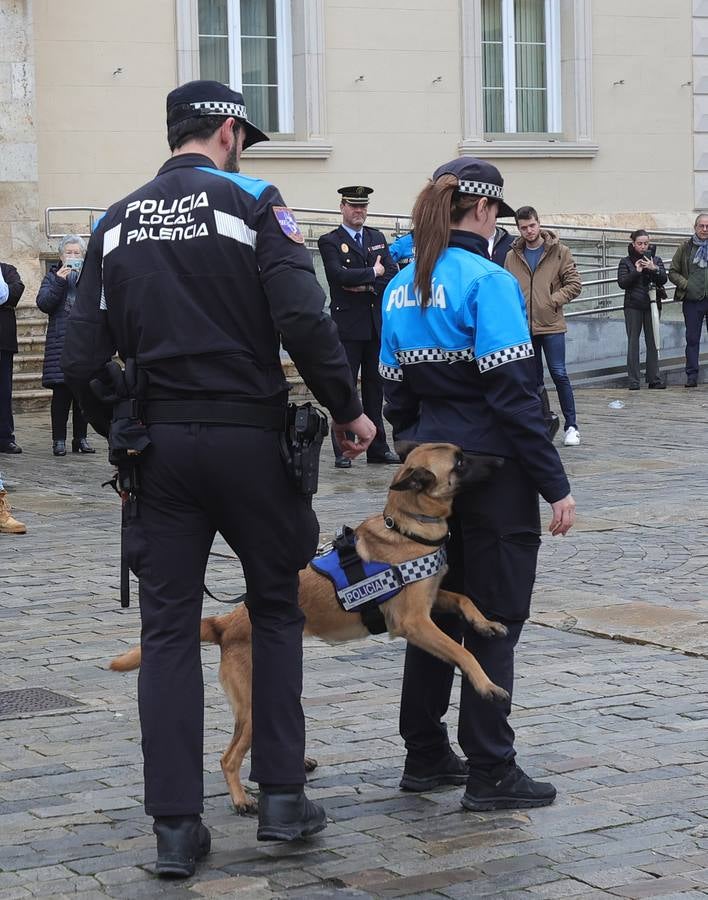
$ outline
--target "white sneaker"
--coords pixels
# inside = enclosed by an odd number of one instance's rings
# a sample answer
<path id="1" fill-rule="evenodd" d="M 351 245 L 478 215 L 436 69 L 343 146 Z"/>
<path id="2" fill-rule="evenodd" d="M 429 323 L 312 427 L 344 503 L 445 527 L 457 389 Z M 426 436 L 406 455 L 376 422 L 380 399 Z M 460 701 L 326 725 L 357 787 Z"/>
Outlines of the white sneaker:
<path id="1" fill-rule="evenodd" d="M 565 429 L 564 446 L 578 446 L 581 442 L 579 431 L 575 427 L 571 426 Z"/>

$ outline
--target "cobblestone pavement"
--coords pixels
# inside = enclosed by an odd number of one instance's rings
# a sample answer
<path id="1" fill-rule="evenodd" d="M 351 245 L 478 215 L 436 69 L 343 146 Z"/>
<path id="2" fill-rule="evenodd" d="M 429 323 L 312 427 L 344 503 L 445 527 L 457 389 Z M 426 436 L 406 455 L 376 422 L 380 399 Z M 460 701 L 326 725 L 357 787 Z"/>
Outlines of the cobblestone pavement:
<path id="1" fill-rule="evenodd" d="M 206 647 L 206 820 L 212 830 L 215 849 L 193 879 L 180 883 L 160 883 L 149 871 L 155 844 L 141 805 L 141 769 L 135 676 L 107 672 L 106 662 L 137 640 L 138 610 L 118 607 L 118 508 L 116 499 L 97 485 L 109 474 L 104 456 L 52 458 L 47 414 L 18 416 L 17 433 L 25 454 L 0 460 L 19 517 L 30 527 L 26 537 L 0 535 L 0 691 L 45 687 L 80 703 L 77 707 L 4 719 L 0 733 L 0 900 L 33 896 L 138 897 L 427 897 L 695 897 L 708 895 L 708 660 L 705 527 L 708 516 L 708 445 L 704 438 L 708 393 L 674 388 L 664 392 L 578 391 L 582 447 L 562 449 L 580 511 L 578 526 L 566 539 L 544 539 L 532 621 L 520 645 L 514 715 L 520 762 L 532 775 L 553 779 L 560 793 L 553 807 L 528 812 L 473 814 L 461 809 L 459 787 L 414 796 L 398 791 L 403 754 L 396 722 L 404 644 L 380 638 L 333 647 L 307 640 L 305 701 L 309 752 L 319 760 L 308 793 L 325 804 L 331 825 L 311 842 L 279 846 L 256 843 L 254 819 L 232 814 L 218 758 L 230 736 L 231 718 L 217 682 L 217 650 Z M 357 463 L 351 471 L 334 471 L 327 448 L 317 506 L 324 535 L 380 509 L 391 469 Z M 238 565 L 214 556 L 207 582 L 216 595 L 233 596 L 243 588 Z M 209 614 L 225 609 L 209 599 L 204 606 Z M 615 397 L 627 403 L 620 411 L 607 407 Z"/>

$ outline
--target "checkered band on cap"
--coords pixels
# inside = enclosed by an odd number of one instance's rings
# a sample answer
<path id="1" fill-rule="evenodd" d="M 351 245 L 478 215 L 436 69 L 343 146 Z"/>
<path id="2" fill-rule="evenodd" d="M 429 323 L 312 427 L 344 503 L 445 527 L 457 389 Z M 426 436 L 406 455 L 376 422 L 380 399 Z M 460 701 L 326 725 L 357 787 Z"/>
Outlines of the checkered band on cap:
<path id="1" fill-rule="evenodd" d="M 233 116 L 237 118 L 247 120 L 247 114 L 245 105 L 231 102 L 221 101 L 200 101 L 188 103 L 190 107 L 196 110 L 203 111 L 208 114 L 215 115 Z"/>
<path id="2" fill-rule="evenodd" d="M 485 372 L 512 361 L 533 357 L 534 353 L 532 343 L 528 342 L 498 350 L 479 358 L 477 361 L 480 372 Z"/>
<path id="3" fill-rule="evenodd" d="M 395 354 L 397 361 L 402 365 L 411 365 L 428 362 L 439 362 L 452 363 L 460 361 L 471 361 L 475 359 L 474 352 L 471 348 L 467 348 L 458 350 L 448 350 L 440 348 L 419 348 L 414 350 L 398 351 Z"/>
<path id="4" fill-rule="evenodd" d="M 502 186 L 486 182 L 462 180 L 458 181 L 458 190 L 463 193 L 468 193 L 480 196 L 487 196 L 498 199 L 503 199 L 503 190 Z"/>

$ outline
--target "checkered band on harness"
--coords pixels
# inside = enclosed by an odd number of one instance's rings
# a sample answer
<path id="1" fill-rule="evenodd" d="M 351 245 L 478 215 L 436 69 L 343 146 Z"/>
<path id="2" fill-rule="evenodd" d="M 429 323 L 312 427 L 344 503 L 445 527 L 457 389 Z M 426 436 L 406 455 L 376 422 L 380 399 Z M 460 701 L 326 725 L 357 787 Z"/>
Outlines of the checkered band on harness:
<path id="1" fill-rule="evenodd" d="M 418 363 L 433 362 L 441 362 L 452 363 L 460 361 L 472 361 L 475 359 L 474 352 L 471 348 L 467 348 L 458 350 L 449 350 L 441 348 L 419 348 L 412 350 L 403 350 L 395 352 L 396 359 L 402 365 L 413 365 Z"/>
<path id="2" fill-rule="evenodd" d="M 347 611 L 352 611 L 372 601 L 382 602 L 399 592 L 402 587 L 413 582 L 431 577 L 441 571 L 446 566 L 447 558 L 445 547 L 441 547 L 431 554 L 406 562 L 395 565 L 354 584 L 337 589 L 337 596 L 343 608 Z"/>
<path id="3" fill-rule="evenodd" d="M 403 381 L 403 370 L 399 367 L 389 366 L 379 362 L 378 371 L 382 378 L 392 381 Z"/>
<path id="4" fill-rule="evenodd" d="M 190 103 L 189 106 L 196 110 L 202 111 L 208 114 L 230 116 L 242 119 L 247 119 L 247 114 L 245 105 L 223 101 L 200 101 Z"/>
<path id="5" fill-rule="evenodd" d="M 483 182 L 476 181 L 460 180 L 458 184 L 458 191 L 464 193 L 468 193 L 480 196 L 487 196 L 499 199 L 503 199 L 503 188 L 499 185 Z"/>
<path id="6" fill-rule="evenodd" d="M 529 342 L 521 344 L 495 351 L 482 357 L 477 360 L 480 372 L 488 371 L 509 362 L 534 356 L 533 345 Z"/>

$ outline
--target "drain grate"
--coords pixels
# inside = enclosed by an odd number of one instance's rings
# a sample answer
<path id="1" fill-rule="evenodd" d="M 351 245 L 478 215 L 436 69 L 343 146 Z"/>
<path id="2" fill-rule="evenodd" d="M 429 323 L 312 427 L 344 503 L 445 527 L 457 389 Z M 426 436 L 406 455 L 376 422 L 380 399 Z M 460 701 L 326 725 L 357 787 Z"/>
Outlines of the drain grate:
<path id="1" fill-rule="evenodd" d="M 29 688 L 24 689 L 0 692 L 0 719 L 12 718 L 24 714 L 33 714 L 47 711 L 82 706 L 79 702 L 73 699 L 43 688 Z"/>

